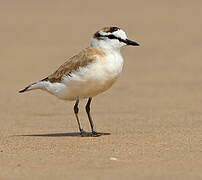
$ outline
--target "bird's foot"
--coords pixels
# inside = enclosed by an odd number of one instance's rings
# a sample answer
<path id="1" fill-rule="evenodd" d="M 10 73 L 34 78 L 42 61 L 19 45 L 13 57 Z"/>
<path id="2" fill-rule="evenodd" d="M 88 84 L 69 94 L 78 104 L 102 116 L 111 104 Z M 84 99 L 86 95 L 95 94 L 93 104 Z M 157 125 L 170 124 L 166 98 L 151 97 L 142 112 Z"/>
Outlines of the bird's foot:
<path id="1" fill-rule="evenodd" d="M 91 135 L 92 133 L 84 131 L 85 130 L 81 130 L 80 133 L 81 137 L 91 137 Z"/>
<path id="2" fill-rule="evenodd" d="M 81 137 L 98 137 L 102 135 L 110 135 L 110 133 L 105 133 L 93 131 L 91 132 L 87 132 L 82 129 L 81 131 L 80 129 L 80 133 Z"/>
<path id="3" fill-rule="evenodd" d="M 102 133 L 94 131 L 90 132 L 87 132 L 83 130 L 80 130 L 80 133 L 81 137 L 97 137 L 102 135 Z"/>
<path id="4" fill-rule="evenodd" d="M 102 135 L 102 133 L 94 131 L 92 131 L 91 136 L 93 137 L 97 137 Z"/>

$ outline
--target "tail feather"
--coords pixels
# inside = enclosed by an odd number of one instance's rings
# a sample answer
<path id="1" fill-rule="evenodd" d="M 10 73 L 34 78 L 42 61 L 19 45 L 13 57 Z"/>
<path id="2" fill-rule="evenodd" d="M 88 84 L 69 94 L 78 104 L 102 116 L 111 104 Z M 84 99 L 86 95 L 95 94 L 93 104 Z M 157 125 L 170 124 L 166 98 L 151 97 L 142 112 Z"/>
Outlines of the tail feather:
<path id="1" fill-rule="evenodd" d="M 35 87 L 36 86 L 33 86 L 37 84 L 38 83 L 34 83 L 30 85 L 19 91 L 19 93 L 22 93 L 33 89 L 37 89 L 33 87 Z"/>
<path id="2" fill-rule="evenodd" d="M 32 84 L 19 91 L 19 93 L 21 93 L 35 89 L 44 89 L 44 82 L 47 81 L 47 78 L 46 78 L 42 80 Z"/>
<path id="3" fill-rule="evenodd" d="M 23 89 L 18 92 L 21 93 L 22 93 L 28 90 L 29 89 L 31 85 L 28 86 Z"/>

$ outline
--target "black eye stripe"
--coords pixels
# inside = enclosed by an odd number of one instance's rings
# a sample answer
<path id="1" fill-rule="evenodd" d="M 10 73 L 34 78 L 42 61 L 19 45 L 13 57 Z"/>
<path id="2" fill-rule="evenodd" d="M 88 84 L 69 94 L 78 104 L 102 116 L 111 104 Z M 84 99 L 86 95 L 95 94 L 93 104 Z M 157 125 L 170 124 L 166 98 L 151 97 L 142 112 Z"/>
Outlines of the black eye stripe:
<path id="1" fill-rule="evenodd" d="M 119 38 L 111 34 L 109 35 L 102 35 L 99 33 L 96 35 L 99 37 L 106 37 L 110 39 L 117 39 Z"/>
<path id="2" fill-rule="evenodd" d="M 110 39 L 116 39 L 120 41 L 121 42 L 127 43 L 125 41 L 125 40 L 122 39 L 113 35 L 114 34 L 106 35 L 102 35 L 99 33 L 98 32 L 98 37 L 106 37 Z"/>
<path id="3" fill-rule="evenodd" d="M 125 40 L 120 38 L 113 35 L 107 35 L 104 37 L 108 37 L 110 39 L 116 39 L 120 41 L 121 42 L 127 43 L 125 41 Z"/>
<path id="4" fill-rule="evenodd" d="M 103 36 L 99 33 L 96 33 L 97 38 L 98 37 L 100 37 Z"/>
<path id="5" fill-rule="evenodd" d="M 113 35 L 109 35 L 105 36 L 108 37 L 110 39 L 117 39 L 117 37 Z"/>

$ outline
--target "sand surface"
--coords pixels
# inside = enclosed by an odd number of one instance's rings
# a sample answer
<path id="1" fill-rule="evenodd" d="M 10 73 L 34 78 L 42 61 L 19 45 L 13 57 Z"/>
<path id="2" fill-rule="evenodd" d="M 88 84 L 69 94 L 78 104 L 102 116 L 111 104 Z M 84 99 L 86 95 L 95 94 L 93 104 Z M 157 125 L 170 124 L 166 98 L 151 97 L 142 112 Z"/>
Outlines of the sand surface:
<path id="1" fill-rule="evenodd" d="M 89 180 L 100 179 L 139 179 L 170 180 L 174 179 L 193 180 L 202 179 L 202 61 L 201 57 L 202 47 L 202 1 L 178 0 L 173 1 L 165 0 L 141 1 L 136 0 L 114 1 L 74 1 L 23 1 L 1 1 L 0 12 L 0 83 L 0 180 L 13 180 L 48 179 L 52 180 L 75 179 Z M 100 28 L 110 25 L 116 25 L 122 27 L 127 33 L 129 38 L 140 43 L 141 47 L 130 47 L 124 48 L 123 53 L 125 60 L 124 70 L 118 82 L 107 92 L 93 99 L 92 112 L 97 130 L 103 132 L 111 133 L 111 135 L 103 136 L 97 138 L 79 137 L 76 121 L 73 112 L 73 102 L 62 101 L 42 91 L 35 91 L 24 94 L 17 94 L 18 90 L 35 81 L 45 77 L 51 73 L 69 57 L 88 46 L 91 35 Z M 80 104 L 80 117 L 86 130 L 90 130 L 84 109 L 85 101 Z"/>

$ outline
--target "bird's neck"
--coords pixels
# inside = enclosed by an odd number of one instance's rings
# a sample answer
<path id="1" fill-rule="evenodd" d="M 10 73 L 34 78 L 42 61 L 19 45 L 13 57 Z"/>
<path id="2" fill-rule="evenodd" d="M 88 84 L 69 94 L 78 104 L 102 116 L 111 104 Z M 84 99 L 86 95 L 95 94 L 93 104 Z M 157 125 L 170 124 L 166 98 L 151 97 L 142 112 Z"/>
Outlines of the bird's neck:
<path id="1" fill-rule="evenodd" d="M 96 39 L 92 39 L 91 42 L 90 46 L 91 44 L 91 46 L 100 50 L 106 53 L 106 54 L 111 53 L 120 53 L 121 55 L 121 48 L 119 47 L 114 46 L 111 44 L 104 42 L 106 41 L 101 41 Z"/>

